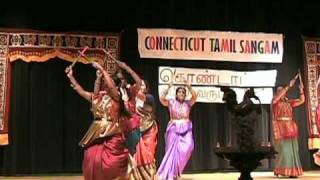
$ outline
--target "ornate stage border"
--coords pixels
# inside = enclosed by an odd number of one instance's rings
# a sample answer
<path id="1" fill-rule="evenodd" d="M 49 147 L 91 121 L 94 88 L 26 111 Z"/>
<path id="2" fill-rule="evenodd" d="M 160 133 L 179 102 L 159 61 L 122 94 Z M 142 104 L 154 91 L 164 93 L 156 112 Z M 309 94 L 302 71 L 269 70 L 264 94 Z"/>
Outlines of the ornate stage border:
<path id="1" fill-rule="evenodd" d="M 116 70 L 117 67 L 110 57 L 106 56 L 102 49 L 108 50 L 112 56 L 119 59 L 120 53 L 120 49 L 121 33 L 101 33 L 97 34 L 79 33 L 50 33 L 26 30 L 28 31 L 14 30 L 15 31 L 4 30 L 0 31 L 0 145 L 5 145 L 9 144 L 8 127 L 10 100 L 11 67 L 10 62 L 20 59 L 27 62 L 44 62 L 52 58 L 58 57 L 61 59 L 72 62 L 76 60 L 83 63 L 87 63 L 92 60 L 97 61 L 102 64 L 107 69 L 109 73 L 113 74 Z M 79 53 L 85 46 L 89 47 L 85 54 L 88 57 L 87 61 L 84 57 L 79 57 Z"/>
<path id="2" fill-rule="evenodd" d="M 308 124 L 309 136 L 308 143 L 309 149 L 320 149 L 320 130 L 317 125 L 316 114 L 317 107 L 320 102 L 320 91 L 317 92 L 317 81 L 320 76 L 320 38 L 303 37 L 304 57 L 305 76 L 307 81 L 306 82 L 306 93 L 308 120 Z"/>

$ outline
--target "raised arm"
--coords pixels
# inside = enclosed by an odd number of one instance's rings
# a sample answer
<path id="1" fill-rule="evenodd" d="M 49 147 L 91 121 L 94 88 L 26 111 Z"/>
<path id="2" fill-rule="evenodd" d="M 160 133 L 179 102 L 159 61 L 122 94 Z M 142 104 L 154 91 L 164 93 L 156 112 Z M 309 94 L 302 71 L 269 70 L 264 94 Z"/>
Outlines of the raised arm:
<path id="1" fill-rule="evenodd" d="M 67 67 L 65 71 L 67 76 L 69 79 L 71 83 L 70 86 L 73 87 L 74 90 L 82 97 L 91 102 L 91 92 L 85 91 L 77 81 L 74 77 L 73 74 L 73 72 L 72 67 Z"/>
<path id="2" fill-rule="evenodd" d="M 100 64 L 96 62 L 92 62 L 93 67 L 94 67 L 101 72 L 104 78 L 104 82 L 106 85 L 109 91 L 111 97 L 112 97 L 117 100 L 119 100 L 119 94 L 116 86 L 113 80 Z"/>
<path id="3" fill-rule="evenodd" d="M 161 104 L 164 106 L 169 106 L 169 100 L 166 99 L 167 93 L 168 95 L 169 90 L 172 86 L 172 84 L 169 84 L 168 88 L 165 90 L 164 91 L 161 96 L 160 99 Z"/>
<path id="4" fill-rule="evenodd" d="M 194 89 L 192 89 L 192 87 L 190 83 L 187 83 L 187 87 L 190 92 L 192 96 L 190 102 L 191 100 L 191 105 L 192 105 L 196 102 L 197 98 L 197 95 Z"/>
<path id="5" fill-rule="evenodd" d="M 289 84 L 288 85 L 284 87 L 282 91 L 280 93 L 276 94 L 272 101 L 272 104 L 276 104 L 280 99 L 286 95 L 289 89 L 293 87 L 298 77 L 299 77 L 298 74 L 289 82 Z"/>
<path id="6" fill-rule="evenodd" d="M 100 90 L 101 86 L 102 77 L 102 73 L 98 70 L 96 72 L 96 79 L 94 85 L 94 89 L 93 93 L 96 94 L 98 94 Z"/>
<path id="7" fill-rule="evenodd" d="M 142 82 L 142 80 L 136 72 L 131 69 L 128 65 L 125 65 L 127 64 L 121 61 L 117 60 L 115 62 L 117 63 L 120 68 L 125 70 L 128 74 L 130 74 L 132 78 L 133 78 L 135 82 L 138 86 L 139 87 L 141 86 Z"/>
<path id="8" fill-rule="evenodd" d="M 304 87 L 302 82 L 301 80 L 299 85 L 300 95 L 298 99 L 291 100 L 293 101 L 291 103 L 292 107 L 296 107 L 299 106 L 305 102 Z"/>

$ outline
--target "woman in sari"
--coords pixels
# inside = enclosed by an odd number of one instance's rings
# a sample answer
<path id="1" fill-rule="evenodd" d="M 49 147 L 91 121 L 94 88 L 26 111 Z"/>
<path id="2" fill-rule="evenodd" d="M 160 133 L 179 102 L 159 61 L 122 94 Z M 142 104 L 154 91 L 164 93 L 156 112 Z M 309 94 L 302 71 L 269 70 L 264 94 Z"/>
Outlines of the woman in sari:
<path id="1" fill-rule="evenodd" d="M 128 151 L 125 142 L 126 140 L 124 135 L 127 119 L 127 115 L 123 102 L 120 97 L 117 85 L 120 84 L 120 80 L 116 78 L 112 79 L 99 63 L 94 62 L 92 65 L 102 74 L 102 79 L 98 76 L 96 83 L 103 82 L 101 86 L 96 84 L 95 92 L 88 92 L 81 87 L 73 75 L 72 67 L 68 67 L 66 70 L 67 77 L 70 79 L 71 85 L 77 93 L 92 104 L 92 111 L 94 116 L 94 120 L 87 132 L 79 144 L 81 146 L 85 148 L 84 152 L 83 167 L 84 180 L 107 180 L 120 179 L 126 177 L 128 158 Z M 97 87 L 101 87 L 100 91 Z"/>
<path id="2" fill-rule="evenodd" d="M 320 77 L 319 75 L 316 85 L 317 94 L 318 100 L 318 104 L 316 110 L 316 114 L 315 118 L 316 126 L 319 132 L 320 130 L 320 94 L 319 89 L 320 91 L 319 87 L 320 83 Z M 319 148 L 317 152 L 313 154 L 314 162 L 316 164 L 319 166 L 320 166 L 320 150 Z"/>
<path id="3" fill-rule="evenodd" d="M 166 143 L 165 150 L 165 155 L 158 170 L 157 175 L 159 179 L 168 180 L 173 180 L 178 179 L 181 175 L 192 153 L 194 147 L 194 143 L 192 131 L 192 123 L 190 119 L 189 120 L 189 115 L 191 108 L 196 101 L 197 97 L 196 92 L 192 89 L 190 84 L 186 85 L 192 95 L 191 100 L 186 100 L 186 88 L 182 87 L 178 87 L 176 90 L 176 99 L 167 100 L 166 97 L 171 86 L 171 83 L 166 91 L 165 90 L 160 99 L 161 104 L 169 108 L 170 116 L 170 120 L 167 127 L 165 138 Z"/>
<path id="4" fill-rule="evenodd" d="M 131 86 L 127 86 L 126 80 L 123 84 L 121 90 L 123 93 L 128 95 L 122 99 L 125 101 L 126 107 L 132 116 L 130 120 L 130 129 L 133 130 L 129 133 L 127 142 L 130 152 L 130 156 L 129 167 L 130 169 L 129 174 L 130 180 L 151 180 L 154 178 L 156 171 L 155 158 L 157 142 L 158 127 L 155 118 L 155 106 L 154 97 L 148 93 L 149 87 L 147 83 L 143 80 L 128 66 L 124 62 L 116 61 L 119 67 L 129 73 L 136 83 Z"/>
<path id="5" fill-rule="evenodd" d="M 300 97 L 296 99 L 288 99 L 286 96 L 289 89 L 293 87 L 296 81 L 299 76 L 298 75 L 293 79 L 292 79 L 288 85 L 284 87 L 280 85 L 277 89 L 277 92 L 272 101 L 273 118 L 272 122 L 273 124 L 273 128 L 275 148 L 278 153 L 276 159 L 276 166 L 273 173 L 277 176 L 287 176 L 293 178 L 303 175 L 303 171 L 299 156 L 298 135 L 298 127 L 296 123 L 296 119 L 294 117 L 294 113 L 293 109 L 303 104 L 305 100 L 304 92 L 302 82 L 299 86 L 300 92 Z"/>

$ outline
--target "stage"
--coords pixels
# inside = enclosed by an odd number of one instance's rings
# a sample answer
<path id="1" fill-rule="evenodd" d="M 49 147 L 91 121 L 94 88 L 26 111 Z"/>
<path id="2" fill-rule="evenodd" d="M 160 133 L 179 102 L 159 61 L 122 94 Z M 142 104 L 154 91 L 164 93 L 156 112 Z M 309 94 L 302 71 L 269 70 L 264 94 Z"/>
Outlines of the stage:
<path id="1" fill-rule="evenodd" d="M 222 173 L 216 172 L 218 173 L 188 174 L 184 174 L 180 180 L 235 180 L 239 177 L 239 173 L 234 172 L 230 172 Z M 42 176 L 38 175 L 40 176 L 27 176 L 9 177 L 5 177 L 1 176 L 0 179 L 11 180 L 83 180 L 83 177 L 79 175 L 66 175 L 46 176 Z M 281 179 L 279 180 L 290 179 L 288 178 L 277 178 L 273 176 L 273 172 L 254 172 L 253 171 L 252 176 L 255 180 L 264 180 Z M 302 177 L 297 178 L 297 179 L 308 180 L 319 180 L 320 178 L 320 171 L 306 171 Z"/>

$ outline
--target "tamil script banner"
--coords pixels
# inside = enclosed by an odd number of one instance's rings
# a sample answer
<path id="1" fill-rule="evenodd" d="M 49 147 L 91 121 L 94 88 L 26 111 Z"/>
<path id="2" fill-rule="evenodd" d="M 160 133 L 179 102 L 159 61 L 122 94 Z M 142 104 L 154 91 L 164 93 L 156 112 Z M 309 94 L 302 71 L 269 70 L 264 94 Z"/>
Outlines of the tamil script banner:
<path id="1" fill-rule="evenodd" d="M 319 107 L 320 101 L 320 92 L 319 90 L 320 86 L 317 82 L 319 81 L 320 75 L 320 47 L 320 38 L 313 38 L 303 37 L 304 45 L 304 53 L 305 69 L 304 74 L 306 78 L 306 93 L 307 97 L 306 97 L 308 117 L 308 127 L 309 137 L 308 141 L 309 149 L 320 149 L 320 105 Z"/>
<path id="2" fill-rule="evenodd" d="M 192 88 L 196 91 L 197 95 L 197 102 L 208 103 L 225 103 L 222 101 L 223 93 L 224 92 L 221 92 L 219 87 L 207 86 L 193 86 Z M 257 97 L 259 97 L 260 100 L 262 104 L 270 104 L 273 96 L 273 89 L 271 88 L 254 88 L 255 93 Z M 236 92 L 237 96 L 237 100 L 239 103 L 243 100 L 243 96 L 247 88 L 230 88 L 232 89 Z M 175 92 L 177 87 L 180 87 L 178 86 L 174 86 L 172 87 L 171 87 L 167 96 L 165 97 L 168 99 L 174 99 L 175 97 Z M 159 95 L 160 98 L 163 93 L 168 87 L 168 85 L 159 85 L 158 89 Z M 186 99 L 190 99 L 191 98 L 191 94 L 187 90 L 187 95 Z M 258 104 L 258 101 L 254 102 Z"/>
<path id="3" fill-rule="evenodd" d="M 276 82 L 277 70 L 270 70 L 248 71 L 239 71 L 223 70 L 203 69 L 189 68 L 171 67 L 159 66 L 159 84 L 168 84 L 172 82 L 174 84 L 184 84 L 185 80 L 189 82 L 193 85 L 202 85 L 223 86 L 246 87 L 274 87 Z"/>
<path id="4" fill-rule="evenodd" d="M 283 34 L 257 33 L 233 32 L 211 31 L 197 31 L 187 30 L 165 29 L 142 29 L 138 28 L 138 46 L 140 57 L 145 58 L 173 59 L 194 60 L 232 61 L 233 62 L 249 62 L 272 63 L 281 63 L 283 55 Z"/>
<path id="5" fill-rule="evenodd" d="M 179 86 L 184 85 L 186 81 L 190 82 L 197 93 L 198 97 L 197 102 L 212 103 L 222 103 L 223 92 L 221 92 L 219 86 L 231 86 L 235 91 L 237 95 L 238 102 L 241 102 L 245 91 L 249 88 L 246 87 L 255 87 L 254 89 L 256 94 L 260 99 L 262 104 L 270 104 L 273 96 L 273 91 L 272 87 L 274 87 L 276 79 L 277 71 L 275 70 L 246 71 L 215 70 L 211 69 L 184 68 L 177 67 L 173 67 L 159 66 L 159 77 L 158 81 L 159 85 L 158 87 L 159 97 L 168 86 L 171 82 L 175 86 L 171 88 L 167 97 L 168 98 L 175 98 L 175 89 Z M 187 95 L 190 97 L 190 94 Z"/>

